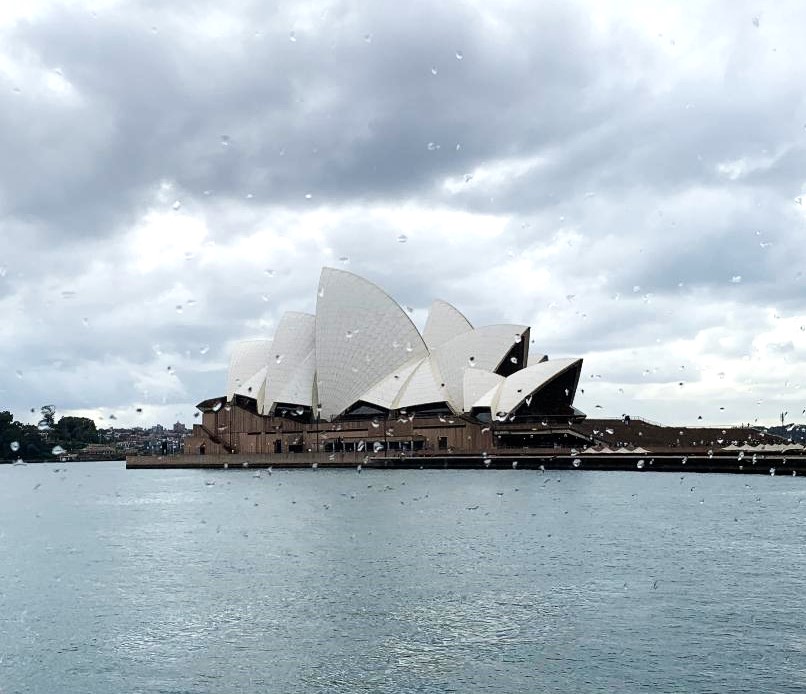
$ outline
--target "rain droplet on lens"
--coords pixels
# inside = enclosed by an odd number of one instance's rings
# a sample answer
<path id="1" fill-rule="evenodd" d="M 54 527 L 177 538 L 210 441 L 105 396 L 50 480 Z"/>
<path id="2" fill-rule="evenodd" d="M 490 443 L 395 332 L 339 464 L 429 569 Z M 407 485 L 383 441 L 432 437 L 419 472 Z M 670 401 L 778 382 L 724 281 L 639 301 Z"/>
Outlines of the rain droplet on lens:
<path id="1" fill-rule="evenodd" d="M 731 283 L 737 284 L 742 282 L 742 276 L 740 275 L 733 275 L 731 279 Z"/>
<path id="2" fill-rule="evenodd" d="M 400 243 L 406 243 L 408 239 L 408 238 L 405 234 L 401 234 L 397 236 L 397 242 Z"/>
<path id="3" fill-rule="evenodd" d="M 62 447 L 59 445 L 57 445 L 52 448 L 51 453 L 54 455 L 58 455 L 56 456 L 66 453 L 66 450 Z"/>
<path id="4" fill-rule="evenodd" d="M 464 57 L 464 55 L 462 51 L 456 51 L 455 56 L 457 60 L 462 61 Z"/>
<path id="5" fill-rule="evenodd" d="M 227 147 L 230 145 L 230 137 L 227 135 L 221 135 L 220 138 L 220 142 L 222 146 Z"/>
<path id="6" fill-rule="evenodd" d="M 431 68 L 431 74 L 436 76 L 438 74 L 438 70 L 437 67 L 433 66 Z"/>
<path id="7" fill-rule="evenodd" d="M 210 348 L 208 345 L 203 345 L 199 350 L 200 355 L 204 355 L 208 353 Z"/>
<path id="8" fill-rule="evenodd" d="M 637 469 L 643 469 L 645 464 L 645 462 L 642 458 L 642 460 L 638 460 L 636 464 Z"/>
<path id="9" fill-rule="evenodd" d="M 573 467 L 578 468 L 579 468 L 581 464 L 581 460 L 579 458 L 575 458 L 572 462 Z"/>
<path id="10" fill-rule="evenodd" d="M 19 442 L 15 440 L 10 443 L 10 449 L 15 452 L 19 451 L 20 446 Z"/>
<path id="11" fill-rule="evenodd" d="M 291 42 L 295 42 L 298 40 L 294 31 L 291 31 L 289 34 L 289 39 Z"/>
<path id="12" fill-rule="evenodd" d="M 177 200 L 172 204 L 172 209 L 176 211 L 180 209 L 182 205 L 181 201 Z"/>
<path id="13" fill-rule="evenodd" d="M 370 33 L 368 33 L 364 35 L 364 41 L 367 43 L 371 43 L 372 41 L 372 34 Z"/>

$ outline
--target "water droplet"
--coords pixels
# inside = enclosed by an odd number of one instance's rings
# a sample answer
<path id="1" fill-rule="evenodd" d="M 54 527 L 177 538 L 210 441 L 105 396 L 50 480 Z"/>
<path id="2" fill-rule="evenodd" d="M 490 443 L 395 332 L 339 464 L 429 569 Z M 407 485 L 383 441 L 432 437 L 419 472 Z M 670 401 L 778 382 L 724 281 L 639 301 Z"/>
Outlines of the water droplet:
<path id="1" fill-rule="evenodd" d="M 801 196 L 799 196 L 794 199 L 795 204 L 799 206 L 802 206 L 803 202 L 803 197 Z"/>
<path id="2" fill-rule="evenodd" d="M 458 61 L 462 61 L 464 59 L 464 55 L 462 51 L 456 51 L 455 56 Z"/>
<path id="3" fill-rule="evenodd" d="M 304 413 L 304 407 L 300 406 L 295 409 L 295 413 L 299 416 L 303 415 Z"/>
<path id="4" fill-rule="evenodd" d="M 19 450 L 20 446 L 19 442 L 15 440 L 10 443 L 10 448 L 13 452 L 17 452 Z"/>
<path id="5" fill-rule="evenodd" d="M 436 151 L 440 149 L 441 147 L 440 145 L 434 142 L 429 142 L 428 141 L 427 146 L 428 151 Z"/>
<path id="6" fill-rule="evenodd" d="M 177 200 L 171 205 L 172 209 L 176 211 L 180 209 L 182 205 L 181 201 Z"/>
<path id="7" fill-rule="evenodd" d="M 760 24 L 760 19 L 758 16 L 754 16 L 752 20 L 752 23 L 754 27 L 759 28 Z"/>
<path id="8" fill-rule="evenodd" d="M 384 444 L 380 442 L 375 442 L 373 445 L 373 453 L 377 453 L 383 450 L 384 448 Z"/>
<path id="9" fill-rule="evenodd" d="M 176 312 L 181 314 L 183 311 L 183 307 L 181 304 L 177 304 L 175 307 Z"/>
<path id="10" fill-rule="evenodd" d="M 304 196 L 305 199 L 307 200 L 311 200 L 312 198 L 312 194 L 310 193 L 306 193 Z"/>
<path id="11" fill-rule="evenodd" d="M 464 174 L 464 181 L 465 183 L 469 183 L 473 178 L 473 174 L 469 173 L 465 173 L 467 174 Z"/>
<path id="12" fill-rule="evenodd" d="M 289 34 L 289 39 L 291 42 L 295 42 L 298 40 L 294 31 L 291 31 Z"/>
<path id="13" fill-rule="evenodd" d="M 401 234 L 397 236 L 397 242 L 400 243 L 406 243 L 408 239 L 408 238 L 405 234 Z"/>
<path id="14" fill-rule="evenodd" d="M 265 302 L 269 302 L 270 300 L 270 296 L 266 294 L 262 294 L 261 297 L 261 299 Z"/>
<path id="15" fill-rule="evenodd" d="M 775 467 L 771 467 L 769 471 L 769 472 L 771 476 L 775 476 L 776 472 L 776 468 Z"/>
<path id="16" fill-rule="evenodd" d="M 349 340 L 350 339 L 352 338 L 354 334 L 353 331 L 349 330 L 347 330 L 345 334 L 345 338 Z"/>
<path id="17" fill-rule="evenodd" d="M 436 76 L 438 74 L 438 70 L 437 67 L 433 66 L 432 68 L 431 66 L 431 74 Z"/>
<path id="18" fill-rule="evenodd" d="M 573 467 L 578 468 L 579 468 L 581 464 L 581 460 L 579 458 L 575 458 L 572 462 Z"/>
<path id="19" fill-rule="evenodd" d="M 374 428 L 378 428 L 380 424 L 380 423 L 377 417 L 376 417 L 371 420 L 371 424 Z"/>
<path id="20" fill-rule="evenodd" d="M 642 460 L 638 460 L 636 464 L 637 469 L 643 469 L 645 464 L 645 462 L 642 458 Z"/>
<path id="21" fill-rule="evenodd" d="M 23 377 L 23 372 L 20 370 L 16 370 L 15 375 L 16 373 L 17 378 L 22 379 Z"/>
<path id="22" fill-rule="evenodd" d="M 57 445 L 52 448 L 51 452 L 52 454 L 57 456 L 66 453 L 66 450 L 62 447 L 59 445 Z"/>
<path id="23" fill-rule="evenodd" d="M 364 35 L 364 41 L 369 44 L 370 43 L 372 42 L 372 34 L 370 33 L 368 33 Z"/>
<path id="24" fill-rule="evenodd" d="M 512 464 L 512 468 L 513 470 L 517 469 L 518 465 L 518 461 L 513 461 Z"/>
<path id="25" fill-rule="evenodd" d="M 230 141 L 230 136 L 224 134 L 220 136 L 220 142 L 223 147 L 227 147 L 230 145 L 231 139 Z"/>
<path id="26" fill-rule="evenodd" d="M 409 342 L 406 343 L 405 350 L 407 352 L 411 352 L 413 351 L 413 347 L 411 343 Z"/>
<path id="27" fill-rule="evenodd" d="M 475 358 L 474 356 L 470 356 L 468 359 L 468 363 L 470 367 L 475 367 Z"/>
<path id="28" fill-rule="evenodd" d="M 517 365 L 518 361 L 517 357 L 514 356 L 510 358 L 510 362 Z"/>
<path id="29" fill-rule="evenodd" d="M 735 275 L 731 277 L 731 283 L 737 284 L 742 282 L 742 276 L 740 275 Z"/>
<path id="30" fill-rule="evenodd" d="M 222 408 L 222 404 L 223 404 L 221 401 L 217 401 L 211 408 L 213 412 L 217 412 Z"/>
<path id="31" fill-rule="evenodd" d="M 269 277 L 274 277 L 275 275 L 275 270 L 268 268 L 267 267 L 264 271 L 265 274 Z"/>
<path id="32" fill-rule="evenodd" d="M 312 468 L 315 472 L 318 468 L 318 463 L 314 462 L 312 465 Z"/>
<path id="33" fill-rule="evenodd" d="M 284 357 L 285 356 L 281 354 L 277 354 L 276 356 L 275 354 L 275 362 L 279 365 L 282 361 Z"/>
<path id="34" fill-rule="evenodd" d="M 347 256 L 340 256 L 339 259 L 339 261 L 345 264 L 349 263 L 349 257 Z"/>
<path id="35" fill-rule="evenodd" d="M 203 345 L 199 350 L 200 355 L 204 355 L 208 353 L 210 349 L 211 348 L 207 345 Z"/>

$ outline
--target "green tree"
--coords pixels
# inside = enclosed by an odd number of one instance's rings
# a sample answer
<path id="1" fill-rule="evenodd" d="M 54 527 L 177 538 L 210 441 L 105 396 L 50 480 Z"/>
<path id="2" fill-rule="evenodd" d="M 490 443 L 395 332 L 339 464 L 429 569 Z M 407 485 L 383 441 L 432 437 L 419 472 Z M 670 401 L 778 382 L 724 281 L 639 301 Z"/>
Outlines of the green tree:
<path id="1" fill-rule="evenodd" d="M 64 448 L 69 451 L 75 451 L 85 446 L 86 444 L 98 441 L 98 434 L 95 423 L 92 419 L 83 417 L 63 416 L 58 420 L 53 429 L 53 440 Z"/>

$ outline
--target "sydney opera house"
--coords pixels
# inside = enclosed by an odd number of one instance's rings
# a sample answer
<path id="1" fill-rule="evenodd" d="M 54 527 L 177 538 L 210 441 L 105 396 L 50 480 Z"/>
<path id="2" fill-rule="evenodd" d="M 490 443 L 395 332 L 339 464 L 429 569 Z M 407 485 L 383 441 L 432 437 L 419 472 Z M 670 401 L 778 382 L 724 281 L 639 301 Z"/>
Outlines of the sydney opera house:
<path id="1" fill-rule="evenodd" d="M 474 327 L 461 312 L 445 301 L 434 300 L 421 333 L 403 308 L 372 282 L 343 270 L 323 268 L 319 282 L 315 315 L 290 311 L 282 316 L 272 339 L 253 339 L 236 343 L 231 355 L 226 395 L 201 402 L 202 421 L 186 441 L 186 453 L 279 454 L 309 452 L 364 452 L 385 455 L 389 452 L 458 453 L 512 447 L 554 445 L 557 434 L 585 417 L 572 406 L 583 360 L 579 359 L 550 359 L 534 347 L 528 325 L 502 324 Z"/>

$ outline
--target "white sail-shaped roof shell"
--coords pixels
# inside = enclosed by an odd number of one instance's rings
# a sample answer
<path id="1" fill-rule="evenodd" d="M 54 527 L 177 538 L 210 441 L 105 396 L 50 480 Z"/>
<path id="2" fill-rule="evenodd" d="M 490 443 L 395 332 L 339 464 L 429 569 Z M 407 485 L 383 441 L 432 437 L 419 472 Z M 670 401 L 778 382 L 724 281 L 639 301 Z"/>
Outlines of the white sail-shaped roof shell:
<path id="1" fill-rule="evenodd" d="M 465 404 L 463 394 L 463 377 L 465 368 L 477 368 L 487 371 L 494 371 L 501 363 L 516 342 L 522 338 L 527 326 L 505 324 L 480 327 L 466 333 L 458 335 L 439 346 L 433 354 L 436 368 L 447 391 L 450 405 L 458 412 L 465 411 Z"/>
<path id="2" fill-rule="evenodd" d="M 491 407 L 493 399 L 499 387 L 506 380 L 503 376 L 474 367 L 465 369 L 463 377 L 463 396 L 466 409 L 470 411 L 473 407 Z"/>
<path id="3" fill-rule="evenodd" d="M 274 407 L 277 403 L 292 404 L 314 407 L 315 403 L 314 397 L 315 389 L 314 385 L 315 373 L 315 352 L 311 351 L 296 368 L 282 390 L 273 391 L 273 401 L 268 407 Z M 264 403 L 269 399 L 264 398 Z"/>
<path id="4" fill-rule="evenodd" d="M 423 338 L 429 350 L 433 351 L 440 346 L 458 335 L 465 333 L 473 329 L 471 325 L 464 315 L 453 306 L 447 302 L 437 299 L 431 305 L 425 327 L 423 331 Z"/>
<path id="5" fill-rule="evenodd" d="M 272 346 L 272 340 L 266 339 L 252 339 L 238 342 L 233 346 L 227 378 L 227 400 L 231 400 L 235 394 L 237 389 L 248 381 L 266 365 Z"/>
<path id="6" fill-rule="evenodd" d="M 315 358 L 315 316 L 306 313 L 294 312 L 287 312 L 282 317 L 277 327 L 270 356 L 267 363 L 266 384 L 263 399 L 258 401 L 258 408 L 261 413 L 270 413 L 275 403 L 281 403 L 311 406 Z"/>
<path id="7" fill-rule="evenodd" d="M 395 370 L 372 387 L 358 399 L 386 409 L 393 409 L 401 391 L 412 374 L 425 360 L 421 359 L 417 359 L 408 362 Z"/>
<path id="8" fill-rule="evenodd" d="M 235 394 L 253 398 L 260 402 L 263 396 L 265 389 L 267 367 L 265 366 L 235 389 Z"/>
<path id="9" fill-rule="evenodd" d="M 421 405 L 444 402 L 448 399 L 446 391 L 437 380 L 432 359 L 427 358 L 422 360 L 403 387 L 395 403 L 397 409 L 409 408 Z"/>
<path id="10" fill-rule="evenodd" d="M 322 417 L 329 419 L 342 413 L 376 383 L 408 361 L 427 356 L 428 352 L 419 332 L 403 309 L 382 290 L 371 282 L 345 271 L 325 267 L 321 274 L 316 313 L 316 378 Z"/>
<path id="11" fill-rule="evenodd" d="M 581 369 L 582 359 L 557 359 L 539 363 L 516 372 L 505 379 L 499 390 L 491 408 L 494 413 L 510 413 L 526 399 L 565 371 L 574 368 Z"/>

